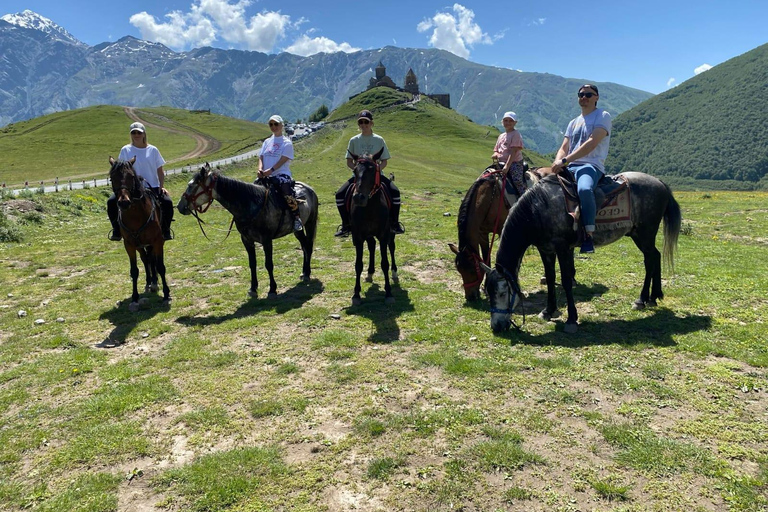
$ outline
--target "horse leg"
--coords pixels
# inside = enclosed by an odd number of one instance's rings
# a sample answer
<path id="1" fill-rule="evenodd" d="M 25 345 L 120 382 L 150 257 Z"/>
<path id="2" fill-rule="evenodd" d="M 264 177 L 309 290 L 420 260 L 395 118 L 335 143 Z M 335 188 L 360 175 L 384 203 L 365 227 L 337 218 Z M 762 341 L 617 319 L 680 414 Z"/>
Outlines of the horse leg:
<path id="1" fill-rule="evenodd" d="M 151 291 L 152 279 L 152 264 L 150 260 L 150 256 L 144 248 L 137 248 L 138 252 L 145 269 L 145 284 L 144 293 L 148 293 Z"/>
<path id="2" fill-rule="evenodd" d="M 396 238 L 395 236 L 390 236 L 389 247 L 391 262 L 391 277 L 394 282 L 397 283 L 399 282 L 399 278 L 397 272 L 397 267 L 395 258 Z"/>
<path id="3" fill-rule="evenodd" d="M 369 254 L 369 262 L 367 271 L 367 275 L 365 279 L 367 283 L 373 283 L 373 275 L 375 271 L 375 262 L 376 240 L 374 237 L 370 237 L 367 241 L 368 248 Z"/>
<path id="4" fill-rule="evenodd" d="M 302 273 L 299 279 L 304 282 L 308 282 L 310 278 L 311 269 L 310 265 L 313 248 L 313 240 L 309 236 L 304 234 L 304 230 L 300 232 L 294 232 L 294 234 L 300 243 L 303 255 L 303 264 Z M 307 226 L 305 226 L 305 230 L 308 230 Z"/>
<path id="5" fill-rule="evenodd" d="M 390 237 L 394 238 L 393 234 L 387 233 L 379 241 L 381 256 L 381 268 L 385 281 L 385 304 L 392 304 L 396 301 L 393 296 L 389 276 L 389 268 L 390 266 L 387 252 L 389 248 Z"/>
<path id="6" fill-rule="evenodd" d="M 166 280 L 166 268 L 164 262 L 163 245 L 164 241 L 161 240 L 160 242 L 156 242 L 153 252 L 154 256 L 155 269 L 161 280 L 163 293 L 163 302 L 166 303 L 171 300 L 169 287 Z"/>
<path id="7" fill-rule="evenodd" d="M 352 306 L 356 306 L 361 304 L 361 295 L 360 297 L 361 285 L 360 280 L 363 267 L 363 262 L 364 240 L 354 240 L 356 252 L 355 269 L 356 275 L 356 279 L 353 297 L 352 298 Z"/>
<path id="8" fill-rule="evenodd" d="M 265 266 L 268 272 L 270 284 L 267 298 L 277 298 L 277 285 L 273 275 L 273 271 L 274 267 L 273 262 L 273 247 L 271 239 L 265 239 L 262 243 L 265 256 Z"/>
<path id="9" fill-rule="evenodd" d="M 257 297 L 258 284 L 257 273 L 257 262 L 254 242 L 241 237 L 241 240 L 245 248 L 248 255 L 249 265 L 251 276 L 250 288 L 248 292 L 248 297 Z"/>
<path id="10" fill-rule="evenodd" d="M 636 310 L 644 309 L 647 305 L 656 306 L 656 299 L 664 297 L 661 291 L 661 256 L 653 241 L 647 244 L 643 243 L 643 239 L 639 236 L 633 238 L 635 244 L 644 256 L 645 277 L 639 298 L 634 303 L 632 307 Z M 651 285 L 653 288 L 653 293 L 651 296 Z M 655 232 L 652 240 L 655 240 Z"/>
<path id="11" fill-rule="evenodd" d="M 539 314 L 539 318 L 549 321 L 554 316 L 556 316 L 557 308 L 556 300 L 555 269 L 556 254 L 545 253 L 540 251 L 540 254 L 545 272 L 545 279 L 547 286 L 547 306 Z"/>
<path id="12" fill-rule="evenodd" d="M 137 311 L 139 307 L 139 295 L 137 283 L 138 282 L 139 272 L 136 255 L 136 247 L 125 244 L 125 247 L 129 257 L 130 265 L 130 273 L 132 281 L 132 298 L 128 308 L 132 311 Z"/>
<path id="13" fill-rule="evenodd" d="M 566 295 L 568 316 L 567 317 L 566 324 L 564 329 L 566 333 L 573 333 L 577 332 L 578 326 L 578 313 L 575 304 L 573 293 L 574 278 L 575 272 L 574 256 L 572 248 L 565 248 L 557 252 L 558 261 L 560 266 L 562 284 Z"/>

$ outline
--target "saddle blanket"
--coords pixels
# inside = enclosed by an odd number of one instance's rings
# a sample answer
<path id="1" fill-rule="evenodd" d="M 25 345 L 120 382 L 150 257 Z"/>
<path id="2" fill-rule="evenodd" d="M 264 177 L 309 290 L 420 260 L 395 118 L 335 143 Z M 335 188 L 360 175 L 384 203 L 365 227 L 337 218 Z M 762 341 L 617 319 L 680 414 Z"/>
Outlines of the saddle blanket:
<path id="1" fill-rule="evenodd" d="M 618 175 L 614 177 L 604 177 L 595 191 L 596 199 L 598 208 L 595 221 L 596 230 L 600 231 L 605 230 L 625 229 L 632 226 L 631 209 L 631 196 L 626 176 Z M 568 213 L 574 218 L 574 229 L 579 230 L 580 210 L 578 198 L 575 194 L 575 186 L 571 182 L 572 192 L 564 194 Z"/>

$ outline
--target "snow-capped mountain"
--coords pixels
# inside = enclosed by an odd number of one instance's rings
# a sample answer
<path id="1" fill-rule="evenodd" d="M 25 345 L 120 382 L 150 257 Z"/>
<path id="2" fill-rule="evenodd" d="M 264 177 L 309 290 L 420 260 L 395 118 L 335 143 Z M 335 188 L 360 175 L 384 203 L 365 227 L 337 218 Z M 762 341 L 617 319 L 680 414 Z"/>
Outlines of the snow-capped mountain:
<path id="1" fill-rule="evenodd" d="M 67 31 L 49 19 L 30 10 L 25 10 L 20 13 L 2 15 L 0 18 L 8 23 L 19 27 L 41 31 L 52 36 L 57 39 L 78 45 L 87 46 L 78 40 Z"/>

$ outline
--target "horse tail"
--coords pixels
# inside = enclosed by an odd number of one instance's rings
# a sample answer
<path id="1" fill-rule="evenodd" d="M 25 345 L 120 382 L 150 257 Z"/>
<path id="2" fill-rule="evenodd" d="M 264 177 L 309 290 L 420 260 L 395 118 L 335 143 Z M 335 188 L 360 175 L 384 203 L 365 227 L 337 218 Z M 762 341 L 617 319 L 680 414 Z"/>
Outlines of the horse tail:
<path id="1" fill-rule="evenodd" d="M 674 254 L 677 250 L 677 245 L 682 223 L 682 216 L 680 206 L 674 197 L 670 188 L 664 184 L 668 194 L 668 200 L 667 207 L 664 213 L 664 232 L 663 257 L 666 264 L 669 265 L 670 269 L 674 270 Z"/>

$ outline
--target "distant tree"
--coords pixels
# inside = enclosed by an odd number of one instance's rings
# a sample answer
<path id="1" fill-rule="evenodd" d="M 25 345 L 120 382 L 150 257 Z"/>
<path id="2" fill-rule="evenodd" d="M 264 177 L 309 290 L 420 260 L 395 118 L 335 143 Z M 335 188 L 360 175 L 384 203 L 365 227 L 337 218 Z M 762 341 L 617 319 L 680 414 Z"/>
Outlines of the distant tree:
<path id="1" fill-rule="evenodd" d="M 329 112 L 328 107 L 323 103 L 314 113 L 310 115 L 309 120 L 311 122 L 317 122 L 323 119 L 328 116 Z"/>

